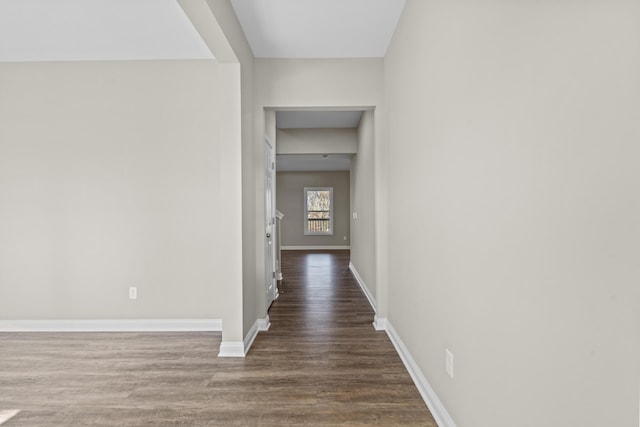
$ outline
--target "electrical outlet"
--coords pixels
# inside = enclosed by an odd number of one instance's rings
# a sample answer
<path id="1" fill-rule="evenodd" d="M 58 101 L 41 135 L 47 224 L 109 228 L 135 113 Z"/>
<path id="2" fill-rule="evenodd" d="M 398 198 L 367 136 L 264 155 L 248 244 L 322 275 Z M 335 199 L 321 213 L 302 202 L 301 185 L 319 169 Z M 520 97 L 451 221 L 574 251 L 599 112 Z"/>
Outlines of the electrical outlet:
<path id="1" fill-rule="evenodd" d="M 354 220 L 358 218 L 357 212 L 354 211 L 352 215 L 352 217 Z"/>
<path id="2" fill-rule="evenodd" d="M 347 240 L 347 236 L 345 234 L 343 237 L 344 242 L 345 241 Z"/>
<path id="3" fill-rule="evenodd" d="M 450 349 L 445 349 L 445 369 L 447 374 L 453 379 L 454 375 L 454 359 L 453 354 L 448 350 Z"/>
<path id="4" fill-rule="evenodd" d="M 129 287 L 129 299 L 137 299 L 137 287 Z"/>

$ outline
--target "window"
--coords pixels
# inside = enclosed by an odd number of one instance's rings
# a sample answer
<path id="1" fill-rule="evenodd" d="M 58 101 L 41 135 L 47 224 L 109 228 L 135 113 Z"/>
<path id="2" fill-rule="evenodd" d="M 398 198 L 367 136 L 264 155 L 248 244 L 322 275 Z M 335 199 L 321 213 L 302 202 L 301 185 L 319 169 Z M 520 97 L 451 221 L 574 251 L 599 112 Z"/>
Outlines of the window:
<path id="1" fill-rule="evenodd" d="M 333 235 L 333 187 L 304 187 L 304 235 Z"/>

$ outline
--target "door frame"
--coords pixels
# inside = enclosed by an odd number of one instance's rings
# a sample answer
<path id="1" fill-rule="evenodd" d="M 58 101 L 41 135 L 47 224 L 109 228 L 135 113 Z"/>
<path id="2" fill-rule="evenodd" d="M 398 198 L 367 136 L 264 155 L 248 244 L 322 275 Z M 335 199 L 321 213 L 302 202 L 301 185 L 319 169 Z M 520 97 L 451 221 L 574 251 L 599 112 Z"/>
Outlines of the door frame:
<path id="1" fill-rule="evenodd" d="M 264 217 L 265 231 L 265 280 L 266 310 L 268 310 L 272 303 L 279 295 L 277 286 L 275 253 L 276 209 L 275 184 L 276 175 L 275 158 L 275 146 L 266 134 L 264 137 L 264 159 L 265 213 Z"/>

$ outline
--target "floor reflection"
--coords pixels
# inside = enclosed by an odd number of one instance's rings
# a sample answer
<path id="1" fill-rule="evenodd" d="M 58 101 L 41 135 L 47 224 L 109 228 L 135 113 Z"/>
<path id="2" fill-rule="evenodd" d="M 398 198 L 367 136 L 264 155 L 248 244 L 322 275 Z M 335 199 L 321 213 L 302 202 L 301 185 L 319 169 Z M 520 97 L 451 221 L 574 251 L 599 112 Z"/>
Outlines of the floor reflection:
<path id="1" fill-rule="evenodd" d="M 291 287 L 295 287 L 297 300 L 295 321 L 300 328 L 312 328 L 316 330 L 330 331 L 337 325 L 340 314 L 348 300 L 347 295 L 353 282 L 350 282 L 351 276 L 348 269 L 349 257 L 349 251 L 314 252 L 304 251 L 285 251 L 282 262 L 284 280 L 283 287 L 286 293 L 292 291 Z"/>

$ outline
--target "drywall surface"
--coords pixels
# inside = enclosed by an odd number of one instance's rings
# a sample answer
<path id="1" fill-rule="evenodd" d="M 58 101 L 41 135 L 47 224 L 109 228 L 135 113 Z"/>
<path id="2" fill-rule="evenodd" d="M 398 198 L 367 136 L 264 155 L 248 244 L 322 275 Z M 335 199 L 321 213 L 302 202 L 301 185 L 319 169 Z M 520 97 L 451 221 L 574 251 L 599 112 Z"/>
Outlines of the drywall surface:
<path id="1" fill-rule="evenodd" d="M 228 0 L 206 0 L 224 34 L 223 46 L 231 49 L 240 68 L 240 105 L 241 123 L 242 223 L 242 308 L 243 337 L 247 335 L 257 318 L 266 316 L 265 310 L 261 307 L 260 298 L 264 298 L 262 290 L 257 284 L 258 277 L 256 259 L 256 245 L 262 243 L 262 239 L 258 240 L 256 233 L 256 190 L 255 186 L 257 165 L 256 166 L 254 139 L 253 64 L 253 55 L 233 9 Z M 260 178 L 264 173 L 259 170 Z"/>
<path id="2" fill-rule="evenodd" d="M 341 107 L 374 106 L 381 104 L 383 96 L 382 82 L 383 64 L 382 59 L 255 59 L 255 99 L 257 108 L 270 107 Z"/>
<path id="3" fill-rule="evenodd" d="M 349 246 L 350 240 L 350 224 L 349 220 L 350 204 L 350 183 L 349 172 L 281 172 L 276 174 L 277 209 L 285 215 L 281 222 L 282 226 L 281 233 L 281 246 Z M 304 235 L 304 187 L 333 187 L 334 209 L 334 235 Z"/>
<path id="4" fill-rule="evenodd" d="M 214 61 L 149 61 L 141 62 L 50 63 L 0 64 L 0 269 L 0 318 L 14 319 L 221 318 L 239 272 L 226 267 L 240 260 L 231 259 L 220 232 L 225 220 L 221 210 L 228 204 L 222 192 L 225 182 L 221 142 L 217 135 L 218 64 Z M 138 298 L 130 301 L 128 287 L 138 287 Z"/>
<path id="5" fill-rule="evenodd" d="M 375 207 L 374 200 L 375 196 L 374 151 L 374 111 L 366 111 L 363 115 L 357 132 L 358 142 L 358 153 L 353 157 L 350 176 L 351 182 L 351 210 L 350 214 L 351 234 L 351 261 L 374 299 L 376 295 L 375 266 Z"/>
<path id="6" fill-rule="evenodd" d="M 320 154 L 324 153 L 341 154 L 351 154 L 357 152 L 358 142 L 357 129 L 277 129 L 277 154 Z"/>
<path id="7" fill-rule="evenodd" d="M 376 113 L 374 126 L 375 154 L 375 193 L 376 215 L 375 221 L 376 263 L 375 261 L 378 313 L 386 314 L 387 259 L 386 254 L 387 194 L 386 181 L 386 119 L 383 84 L 383 59 L 254 59 L 255 135 L 258 136 L 255 143 L 257 147 L 262 147 L 265 128 L 264 117 L 266 109 L 307 108 L 346 109 L 374 109 Z M 256 217 L 263 218 L 264 207 L 256 204 Z M 258 181 L 256 194 L 263 194 L 264 182 Z M 264 236 L 264 225 L 262 219 L 258 223 L 259 236 Z M 257 158 L 262 159 L 263 153 L 256 153 Z M 258 244 L 257 251 L 263 251 Z M 256 258 L 260 263 L 261 255 Z M 275 148 L 278 152 L 278 140 Z"/>
<path id="8" fill-rule="evenodd" d="M 640 50 L 639 3 L 624 1 L 552 2 L 472 1 L 447 2 L 408 0 L 384 63 L 389 119 L 390 180 L 390 277 L 388 318 L 459 427 L 600 426 L 636 427 L 638 423 L 638 291 L 640 280 L 640 167 Z M 445 348 L 454 354 L 454 380 L 445 375 Z"/>

